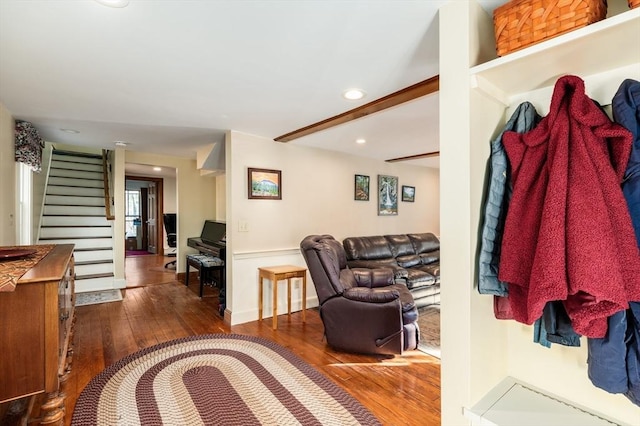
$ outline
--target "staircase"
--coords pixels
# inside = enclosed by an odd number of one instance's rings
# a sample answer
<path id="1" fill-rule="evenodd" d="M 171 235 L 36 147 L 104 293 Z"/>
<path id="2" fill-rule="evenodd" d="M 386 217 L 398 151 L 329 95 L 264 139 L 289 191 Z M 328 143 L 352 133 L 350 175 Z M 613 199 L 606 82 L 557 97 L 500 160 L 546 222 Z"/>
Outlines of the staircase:
<path id="1" fill-rule="evenodd" d="M 106 219 L 102 155 L 58 150 L 53 149 L 38 242 L 42 244 L 75 244 L 74 250 L 76 278 L 75 287 L 77 293 L 113 288 L 113 235 L 111 222 Z"/>

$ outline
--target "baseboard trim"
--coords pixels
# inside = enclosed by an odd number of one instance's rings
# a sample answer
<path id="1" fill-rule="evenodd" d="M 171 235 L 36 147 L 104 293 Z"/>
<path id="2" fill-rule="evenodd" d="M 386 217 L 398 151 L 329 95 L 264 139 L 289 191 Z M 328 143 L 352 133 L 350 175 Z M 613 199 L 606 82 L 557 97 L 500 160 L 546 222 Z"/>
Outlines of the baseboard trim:
<path id="1" fill-rule="evenodd" d="M 241 312 L 233 312 L 228 309 L 225 310 L 225 322 L 227 322 L 227 313 L 229 313 L 229 325 L 236 325 L 259 320 L 258 319 L 259 314 L 257 308 Z M 312 297 L 307 299 L 307 304 L 306 308 L 307 310 L 315 308 L 319 306 L 317 297 Z M 282 305 L 281 307 L 279 303 L 278 309 L 279 315 L 287 315 L 287 309 L 286 304 Z M 263 320 L 272 317 L 272 313 L 270 309 L 263 311 Z M 297 308 L 300 302 L 294 302 L 292 309 L 292 313 L 300 312 L 302 310 Z"/>

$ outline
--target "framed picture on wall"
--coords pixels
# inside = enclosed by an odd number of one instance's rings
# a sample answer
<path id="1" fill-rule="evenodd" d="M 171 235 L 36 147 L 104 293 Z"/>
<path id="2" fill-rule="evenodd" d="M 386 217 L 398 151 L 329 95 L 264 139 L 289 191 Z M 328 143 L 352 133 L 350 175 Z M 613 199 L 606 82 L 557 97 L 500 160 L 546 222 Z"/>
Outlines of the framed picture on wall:
<path id="1" fill-rule="evenodd" d="M 248 168 L 248 199 L 265 199 L 282 200 L 282 192 L 281 171 L 277 170 L 253 168 Z"/>
<path id="2" fill-rule="evenodd" d="M 394 176 L 378 175 L 378 215 L 382 216 L 393 215 L 398 215 L 398 177 Z"/>
<path id="3" fill-rule="evenodd" d="M 369 201 L 370 183 L 370 176 L 356 174 L 355 177 L 354 200 L 365 201 Z"/>
<path id="4" fill-rule="evenodd" d="M 402 198 L 401 198 L 403 202 L 414 202 L 415 200 L 415 188 L 416 187 L 403 185 L 402 188 Z"/>

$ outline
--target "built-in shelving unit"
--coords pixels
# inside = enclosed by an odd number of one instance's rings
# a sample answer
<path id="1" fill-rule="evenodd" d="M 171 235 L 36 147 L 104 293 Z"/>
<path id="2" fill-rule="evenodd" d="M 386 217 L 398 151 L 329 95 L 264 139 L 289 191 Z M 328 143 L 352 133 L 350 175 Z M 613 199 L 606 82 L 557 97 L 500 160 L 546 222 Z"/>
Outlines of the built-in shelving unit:
<path id="1" fill-rule="evenodd" d="M 538 89 L 553 85 L 559 77 L 566 74 L 568 64 L 573 74 L 584 76 L 607 72 L 613 69 L 636 65 L 640 72 L 640 8 L 636 8 L 524 49 L 476 66 L 470 69 L 471 84 L 473 88 L 477 88 L 484 91 L 508 106 L 510 95 Z"/>
<path id="2" fill-rule="evenodd" d="M 442 288 L 442 355 L 441 378 L 442 424 L 505 425 L 579 425 L 638 424 L 638 408 L 622 395 L 611 394 L 593 385 L 588 377 L 586 338 L 578 349 L 557 345 L 547 348 L 532 342 L 532 327 L 510 321 L 497 321 L 493 313 L 493 298 L 478 294 L 475 284 L 476 248 L 487 161 L 490 154 L 490 143 L 502 129 L 512 110 L 525 100 L 531 102 L 541 116 L 547 114 L 555 83 L 562 76 L 570 74 L 583 78 L 587 95 L 604 105 L 610 102 L 625 77 L 640 80 L 640 9 L 624 10 L 601 21 L 498 58 L 490 59 L 495 38 L 493 20 L 476 1 L 448 1 L 440 10 L 440 135 L 441 143 L 440 194 L 442 243 L 441 248 L 442 277 L 449 285 Z M 619 0 L 617 6 L 627 6 Z"/>

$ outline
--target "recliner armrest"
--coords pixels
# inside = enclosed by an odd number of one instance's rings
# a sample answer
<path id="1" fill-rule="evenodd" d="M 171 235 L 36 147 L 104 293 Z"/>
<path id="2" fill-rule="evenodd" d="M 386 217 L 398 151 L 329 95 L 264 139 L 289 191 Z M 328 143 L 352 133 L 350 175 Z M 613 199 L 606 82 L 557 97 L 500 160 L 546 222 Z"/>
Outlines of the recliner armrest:
<path id="1" fill-rule="evenodd" d="M 399 268 L 394 271 L 395 277 L 397 279 L 407 279 L 409 274 L 408 270 L 403 268 Z"/>
<path id="2" fill-rule="evenodd" d="M 383 287 L 391 285 L 394 283 L 394 273 L 392 269 L 388 268 L 378 268 L 374 269 L 360 268 L 353 268 L 352 271 L 357 284 L 360 287 L 366 287 L 370 288 Z"/>
<path id="3" fill-rule="evenodd" d="M 353 287 L 344 291 L 343 296 L 344 297 L 350 300 L 372 303 L 386 303 L 397 299 L 401 296 L 398 291 L 394 289 L 373 289 L 365 287 Z"/>

